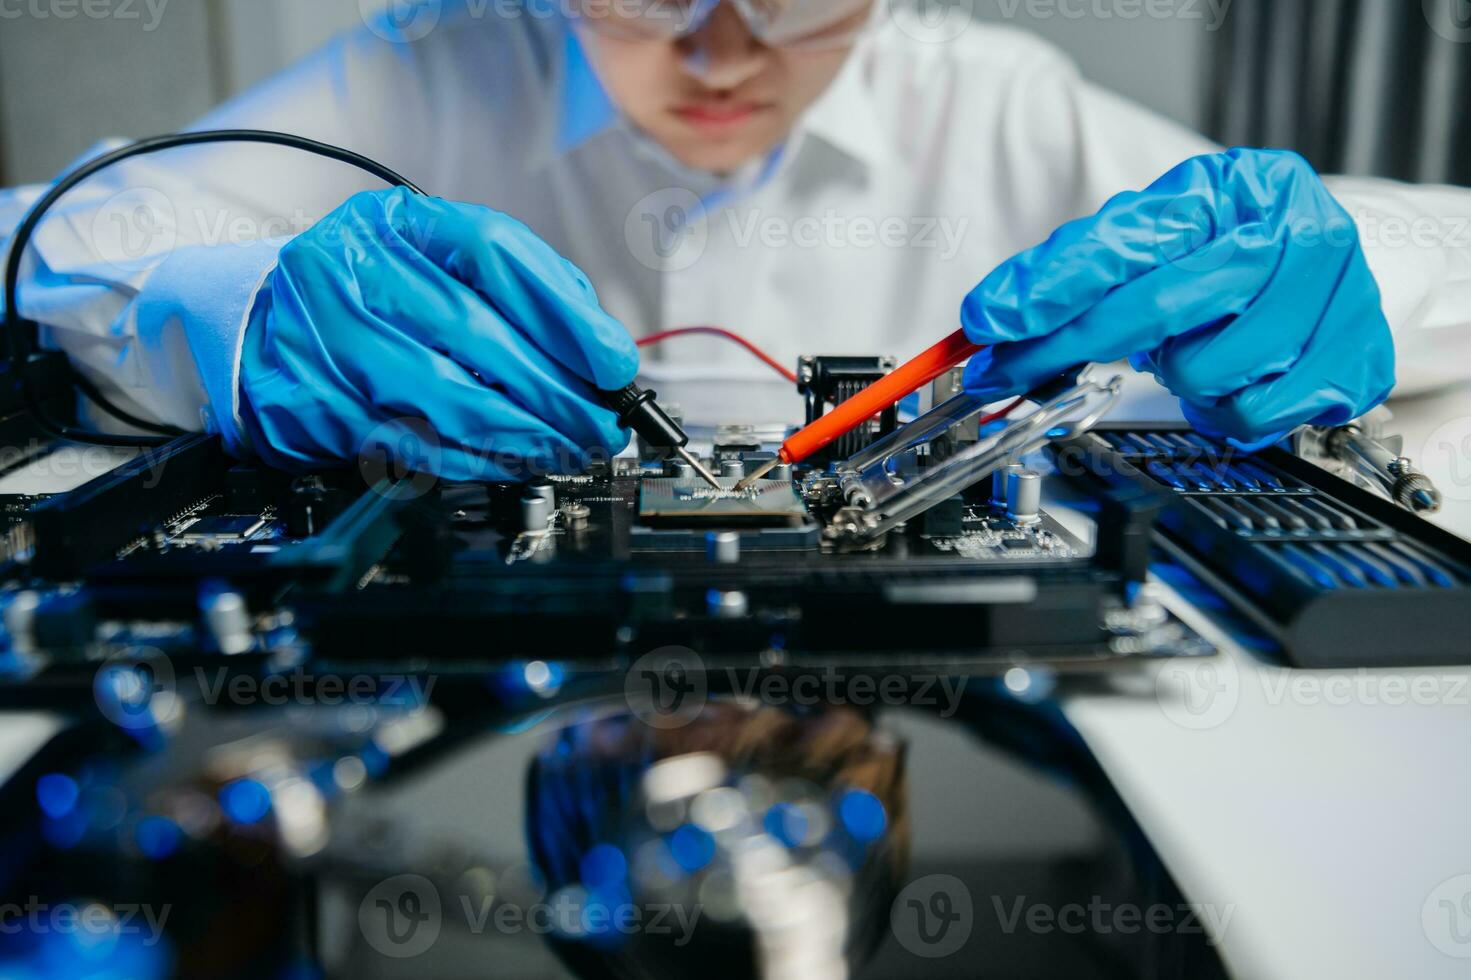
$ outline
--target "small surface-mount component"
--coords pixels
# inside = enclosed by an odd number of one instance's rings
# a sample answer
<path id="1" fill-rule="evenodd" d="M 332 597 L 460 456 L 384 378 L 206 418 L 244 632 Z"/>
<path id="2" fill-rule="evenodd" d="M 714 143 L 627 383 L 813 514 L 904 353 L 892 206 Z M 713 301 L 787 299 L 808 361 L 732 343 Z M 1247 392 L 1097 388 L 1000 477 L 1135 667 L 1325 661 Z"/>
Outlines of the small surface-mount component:
<path id="1" fill-rule="evenodd" d="M 807 512 L 791 481 L 761 481 L 746 491 L 734 491 L 735 478 L 723 477 L 721 490 L 717 491 L 697 479 L 648 478 L 641 482 L 638 514 L 640 521 L 650 526 L 767 527 L 797 526 L 807 520 Z"/>
<path id="2" fill-rule="evenodd" d="M 223 514 L 202 517 L 194 521 L 181 530 L 177 536 L 180 541 L 197 542 L 207 540 L 230 541 L 242 541 L 259 532 L 267 523 L 263 516 L 249 514 Z"/>

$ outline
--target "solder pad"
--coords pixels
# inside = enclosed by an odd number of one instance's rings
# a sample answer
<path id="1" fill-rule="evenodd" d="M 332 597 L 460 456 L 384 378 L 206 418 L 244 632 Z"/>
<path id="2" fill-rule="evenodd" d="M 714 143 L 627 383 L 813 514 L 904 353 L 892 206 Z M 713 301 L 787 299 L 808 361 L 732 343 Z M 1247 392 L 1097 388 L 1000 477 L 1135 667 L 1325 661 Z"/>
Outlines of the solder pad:
<path id="1" fill-rule="evenodd" d="M 721 478 L 725 492 L 717 491 L 699 478 L 645 478 L 641 483 L 638 514 L 641 522 L 650 526 L 765 527 L 784 527 L 802 524 L 808 515 L 794 484 L 787 480 L 759 481 L 746 491 L 733 491 L 737 478 Z"/>

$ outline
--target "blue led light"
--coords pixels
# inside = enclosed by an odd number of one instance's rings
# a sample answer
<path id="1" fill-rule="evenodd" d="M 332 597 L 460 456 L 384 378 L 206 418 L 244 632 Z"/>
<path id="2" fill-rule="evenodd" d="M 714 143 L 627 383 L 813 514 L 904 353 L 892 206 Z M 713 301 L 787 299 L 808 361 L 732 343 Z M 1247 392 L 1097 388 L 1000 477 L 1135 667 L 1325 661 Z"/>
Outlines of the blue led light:
<path id="1" fill-rule="evenodd" d="M 162 860 L 175 853 L 182 838 L 182 831 L 175 822 L 163 816 L 153 815 L 140 820 L 135 830 L 135 838 L 140 851 L 147 857 L 154 860 Z"/>
<path id="2" fill-rule="evenodd" d="M 628 867 L 626 858 L 618 848 L 608 844 L 599 844 L 590 849 L 582 858 L 579 869 L 582 882 L 589 890 L 610 889 L 621 885 L 626 878 Z"/>
<path id="3" fill-rule="evenodd" d="M 875 841 L 884 834 L 887 824 L 887 817 L 882 803 L 871 792 L 855 789 L 845 792 L 841 797 L 837 807 L 839 818 L 847 831 L 854 839 L 863 842 Z"/>
<path id="4" fill-rule="evenodd" d="M 669 842 L 670 851 L 677 863 L 687 872 L 697 871 L 704 867 L 714 858 L 715 842 L 707 832 L 693 825 L 685 824 L 677 829 L 670 835 Z"/>
<path id="5" fill-rule="evenodd" d="M 55 819 L 63 818 L 76 807 L 80 794 L 78 784 L 69 776 L 58 773 L 52 773 L 41 776 L 37 781 L 36 793 L 39 806 L 46 815 Z"/>
<path id="6" fill-rule="evenodd" d="M 793 848 L 800 846 L 806 839 L 809 829 L 809 820 L 801 809 L 789 803 L 776 803 L 767 811 L 763 823 L 767 833 L 788 847 Z"/>
<path id="7" fill-rule="evenodd" d="M 87 821 L 80 809 L 75 809 L 59 818 L 46 819 L 42 824 L 42 833 L 48 843 L 60 850 L 68 850 L 80 843 L 87 830 Z"/>
<path id="8" fill-rule="evenodd" d="M 247 778 L 235 781 L 225 786 L 220 793 L 220 804 L 227 817 L 239 824 L 254 824 L 263 819 L 271 808 L 271 799 L 269 790 L 259 781 Z"/>
<path id="9" fill-rule="evenodd" d="M 358 754 L 363 763 L 369 778 L 376 778 L 382 775 L 386 770 L 390 761 L 387 753 L 375 744 L 368 744 Z"/>
<path id="10" fill-rule="evenodd" d="M 632 906 L 632 897 L 627 889 L 620 886 L 589 890 L 581 917 L 581 926 L 586 938 L 595 942 L 600 939 L 613 940 L 616 945 L 626 938 L 622 930 L 627 927 L 618 918 Z"/>

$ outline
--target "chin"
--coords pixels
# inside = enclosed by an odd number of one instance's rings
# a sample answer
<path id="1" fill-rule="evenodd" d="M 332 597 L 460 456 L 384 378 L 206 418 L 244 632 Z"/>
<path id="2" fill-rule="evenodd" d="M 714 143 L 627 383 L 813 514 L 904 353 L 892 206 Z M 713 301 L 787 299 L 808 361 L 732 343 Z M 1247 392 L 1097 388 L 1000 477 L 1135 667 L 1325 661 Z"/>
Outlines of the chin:
<path id="1" fill-rule="evenodd" d="M 767 156 L 779 142 L 779 138 L 746 139 L 726 141 L 707 138 L 691 138 L 686 133 L 676 137 L 659 141 L 683 166 L 714 173 L 728 173 Z"/>

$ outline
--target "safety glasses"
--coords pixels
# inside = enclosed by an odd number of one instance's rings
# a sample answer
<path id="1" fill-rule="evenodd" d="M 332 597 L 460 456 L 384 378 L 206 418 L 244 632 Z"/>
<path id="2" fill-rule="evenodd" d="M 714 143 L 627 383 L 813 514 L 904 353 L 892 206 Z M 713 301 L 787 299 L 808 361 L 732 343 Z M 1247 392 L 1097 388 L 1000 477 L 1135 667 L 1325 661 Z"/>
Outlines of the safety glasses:
<path id="1" fill-rule="evenodd" d="M 851 43 L 866 27 L 874 0 L 572 0 L 571 6 L 578 20 L 599 33 L 633 41 L 667 41 L 689 36 L 703 28 L 722 1 L 731 3 L 754 37 L 770 47 L 809 49 L 839 47 Z"/>

